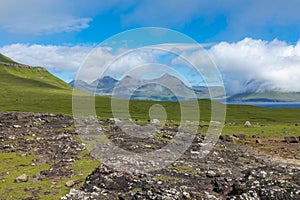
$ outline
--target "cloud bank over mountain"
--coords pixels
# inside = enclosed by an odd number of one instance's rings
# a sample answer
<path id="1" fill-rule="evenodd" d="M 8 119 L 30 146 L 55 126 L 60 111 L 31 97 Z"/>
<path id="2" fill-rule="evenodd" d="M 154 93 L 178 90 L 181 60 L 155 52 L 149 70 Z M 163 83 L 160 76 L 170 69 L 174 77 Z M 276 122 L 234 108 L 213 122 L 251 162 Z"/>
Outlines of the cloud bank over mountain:
<path id="1" fill-rule="evenodd" d="M 300 84 L 296 84 L 300 82 L 300 41 L 295 45 L 290 45 L 282 41 L 276 40 L 269 42 L 249 38 L 245 38 L 244 40 L 234 43 L 223 42 L 215 45 L 208 51 L 224 76 L 227 92 L 231 93 L 252 92 L 258 92 L 268 90 L 273 90 L 291 92 L 300 92 Z"/>
<path id="2" fill-rule="evenodd" d="M 225 86 L 228 94 L 234 94 L 246 92 L 260 92 L 268 90 L 284 91 L 289 92 L 300 92 L 300 56 L 300 42 L 294 45 L 289 44 L 283 41 L 275 40 L 270 42 L 248 38 L 234 43 L 224 42 L 217 43 L 205 48 L 208 54 L 216 64 L 222 74 Z M 52 71 L 58 73 L 66 71 L 75 71 L 79 68 L 94 46 L 71 46 L 39 45 L 17 44 L 12 44 L 0 48 L 0 52 L 10 57 L 19 62 L 31 65 L 43 66 Z M 120 60 L 119 63 L 123 63 L 124 66 L 129 63 L 133 65 L 143 64 L 143 63 L 154 60 L 153 55 L 143 54 L 129 57 L 124 60 Z M 94 67 L 94 70 L 102 70 L 106 60 L 111 59 L 114 55 L 110 52 L 104 49 L 99 49 L 98 53 L 101 57 L 102 61 L 97 61 L 98 65 Z M 183 52 L 182 55 L 189 59 L 199 60 L 202 52 L 188 54 Z M 193 48 L 188 44 L 182 44 L 182 46 L 186 45 L 186 49 Z M 70 76 L 65 81 L 70 81 Z M 120 66 L 121 71 L 124 67 Z M 98 77 L 92 77 L 93 80 Z M 174 57 L 174 62 L 177 60 Z"/>

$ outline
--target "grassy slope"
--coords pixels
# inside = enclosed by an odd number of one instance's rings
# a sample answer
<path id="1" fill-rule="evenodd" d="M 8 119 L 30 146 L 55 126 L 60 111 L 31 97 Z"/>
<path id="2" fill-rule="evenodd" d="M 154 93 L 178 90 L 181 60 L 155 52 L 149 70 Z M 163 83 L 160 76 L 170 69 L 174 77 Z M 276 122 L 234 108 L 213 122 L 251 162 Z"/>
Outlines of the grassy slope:
<path id="1" fill-rule="evenodd" d="M 70 86 L 64 82 L 50 74 L 49 72 L 40 70 L 37 68 L 22 69 L 17 67 L 7 66 L 0 66 L 0 92 L 1 96 L 0 101 L 0 111 L 19 111 L 42 112 L 65 113 L 71 113 L 71 96 L 72 90 Z"/>
<path id="2" fill-rule="evenodd" d="M 2 54 L 0 54 L 0 62 L 13 63 L 17 63 L 11 59 L 10 58 L 5 56 Z"/>

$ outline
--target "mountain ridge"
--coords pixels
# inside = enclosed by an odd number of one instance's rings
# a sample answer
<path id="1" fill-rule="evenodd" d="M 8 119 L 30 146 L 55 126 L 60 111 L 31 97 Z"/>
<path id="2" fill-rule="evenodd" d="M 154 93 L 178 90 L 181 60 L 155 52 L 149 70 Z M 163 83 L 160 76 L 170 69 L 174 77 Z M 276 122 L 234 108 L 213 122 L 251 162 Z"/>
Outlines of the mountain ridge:
<path id="1" fill-rule="evenodd" d="M 78 88 L 94 94 L 100 96 L 111 96 L 114 89 L 114 96 L 121 98 L 128 98 L 128 94 L 132 94 L 130 98 L 137 100 L 147 100 L 170 101 L 178 101 L 175 94 L 171 95 L 171 91 L 167 89 L 163 89 L 163 85 L 173 87 L 178 86 L 177 91 L 181 91 L 183 97 L 179 96 L 179 99 L 184 100 L 191 100 L 196 99 L 189 96 L 187 98 L 186 94 L 192 92 L 196 93 L 197 99 L 211 99 L 210 94 L 210 90 L 221 94 L 223 89 L 220 87 L 213 87 L 209 88 L 205 86 L 193 86 L 189 87 L 177 78 L 171 75 L 166 73 L 159 77 L 149 80 L 138 80 L 130 76 L 126 76 L 120 80 L 115 79 L 107 75 L 105 78 L 95 80 L 92 85 L 87 83 L 83 81 L 79 81 Z M 248 92 L 235 94 L 225 97 L 220 97 L 220 101 L 235 102 L 300 102 L 300 92 L 289 92 L 267 91 L 263 91 L 261 92 Z M 140 88 L 130 88 L 130 82 L 140 85 Z M 159 90 L 164 91 L 160 97 L 159 95 Z M 157 83 L 161 84 L 161 88 L 155 84 L 153 83 Z M 104 79 L 111 80 L 109 81 L 103 82 Z M 95 88 L 96 86 L 96 90 L 92 89 L 92 86 Z M 184 93 L 185 90 L 187 93 Z M 118 95 L 117 93 L 121 93 Z"/>
<path id="2" fill-rule="evenodd" d="M 156 78 L 144 80 L 140 80 L 134 77 L 129 76 L 125 76 L 119 80 L 113 78 L 109 76 L 105 76 L 92 82 L 91 84 L 81 80 L 77 80 L 77 85 L 74 85 L 75 81 L 71 81 L 69 84 L 76 88 L 85 92 L 94 94 L 97 96 L 113 96 L 119 98 L 127 98 L 138 100 L 170 101 L 192 100 L 201 99 L 206 99 L 210 98 L 208 93 L 209 89 L 204 89 L 195 91 L 194 88 L 188 86 L 182 81 L 176 77 L 166 73 L 161 76 Z M 219 90 L 220 95 L 222 90 Z"/>

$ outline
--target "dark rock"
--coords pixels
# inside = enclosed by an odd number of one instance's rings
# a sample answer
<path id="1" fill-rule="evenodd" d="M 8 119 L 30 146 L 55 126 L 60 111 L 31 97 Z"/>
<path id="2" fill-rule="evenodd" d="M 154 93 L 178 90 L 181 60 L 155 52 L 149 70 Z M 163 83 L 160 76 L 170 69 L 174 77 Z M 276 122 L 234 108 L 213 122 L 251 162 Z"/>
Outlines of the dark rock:
<path id="1" fill-rule="evenodd" d="M 256 135 L 252 135 L 252 138 L 260 138 L 260 135 L 258 134 L 254 134 Z"/>
<path id="2" fill-rule="evenodd" d="M 232 192 L 232 187 L 229 183 L 224 180 L 216 179 L 214 179 L 213 182 L 214 187 L 213 191 L 222 195 L 226 195 Z"/>
<path id="3" fill-rule="evenodd" d="M 227 135 L 221 136 L 223 135 L 219 136 L 219 139 L 223 141 L 229 142 L 233 142 L 233 143 L 238 140 L 239 140 L 239 138 Z"/>
<path id="4" fill-rule="evenodd" d="M 115 169 L 108 167 L 110 166 L 102 165 L 96 169 L 93 173 L 86 178 L 86 181 L 82 188 L 84 191 L 91 192 L 95 191 L 94 185 L 98 188 L 103 188 L 109 190 L 124 191 L 122 192 L 128 191 L 130 186 L 130 182 L 133 180 L 133 176 L 130 174 L 126 172 L 114 170 Z"/>
<path id="5" fill-rule="evenodd" d="M 295 138 L 297 137 L 291 136 L 285 136 L 284 139 L 285 142 L 290 143 L 299 143 L 299 141 Z"/>
<path id="6" fill-rule="evenodd" d="M 259 138 L 258 137 L 255 141 L 256 144 L 262 144 L 262 140 Z"/>
<path id="7" fill-rule="evenodd" d="M 246 135 L 244 134 L 234 134 L 232 135 L 240 140 L 246 140 Z"/>
<path id="8" fill-rule="evenodd" d="M 234 182 L 234 184 L 232 186 L 232 190 L 229 194 L 229 196 L 233 196 L 240 195 L 245 191 L 246 187 L 246 185 L 241 183 L 242 182 Z"/>

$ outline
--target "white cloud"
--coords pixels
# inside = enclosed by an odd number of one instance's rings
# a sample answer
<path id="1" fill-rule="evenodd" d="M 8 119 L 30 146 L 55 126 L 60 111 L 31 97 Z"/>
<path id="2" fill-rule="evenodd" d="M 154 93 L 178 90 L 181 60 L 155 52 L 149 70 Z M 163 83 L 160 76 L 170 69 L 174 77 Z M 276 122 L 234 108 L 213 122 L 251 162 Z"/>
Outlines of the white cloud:
<path id="1" fill-rule="evenodd" d="M 75 71 L 79 68 L 81 64 L 92 49 L 92 46 L 70 46 L 40 45 L 14 44 L 12 45 L 8 45 L 0 48 L 0 52 L 5 55 L 11 58 L 20 63 L 29 65 L 34 66 L 43 66 L 49 70 L 57 72 L 57 73 L 65 71 Z"/>
<path id="2" fill-rule="evenodd" d="M 107 2 L 105 3 L 95 0 L 80 0 L 76 1 L 62 0 L 28 0 L 24 1 L 14 0 L 2 1 L 0 9 L 0 30 L 7 32 L 21 34 L 49 34 L 63 32 L 70 32 L 79 31 L 83 29 L 88 28 L 93 16 L 98 12 L 108 9 L 117 3 L 116 1 Z"/>
<path id="3" fill-rule="evenodd" d="M 79 19 L 71 18 L 63 16 L 55 16 L 56 19 L 50 18 L 36 19 L 38 20 L 32 19 L 33 20 L 26 19 L 26 21 L 23 21 L 24 19 L 17 21 L 16 21 L 12 24 L 6 24 L 2 25 L 2 28 L 11 33 L 22 34 L 48 34 L 64 32 L 77 32 L 81 30 L 89 27 L 89 23 L 91 20 L 91 18 L 81 18 Z M 32 21 L 36 22 L 33 25 Z"/>

